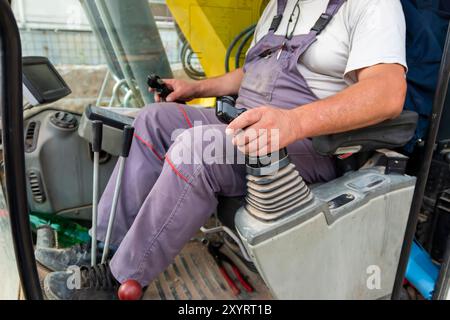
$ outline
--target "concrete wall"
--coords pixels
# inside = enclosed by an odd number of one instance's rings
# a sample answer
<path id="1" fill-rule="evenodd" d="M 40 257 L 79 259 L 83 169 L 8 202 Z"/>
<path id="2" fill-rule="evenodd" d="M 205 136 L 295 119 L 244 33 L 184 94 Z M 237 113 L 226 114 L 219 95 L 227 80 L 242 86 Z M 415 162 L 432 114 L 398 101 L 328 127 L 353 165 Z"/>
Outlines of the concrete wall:
<path id="1" fill-rule="evenodd" d="M 79 0 L 13 0 L 13 10 L 19 25 L 22 40 L 23 56 L 47 56 L 55 64 L 72 64 L 77 65 L 81 64 L 92 65 L 104 64 L 105 60 L 99 44 L 93 33 Z M 149 5 L 156 21 L 160 35 L 170 63 L 174 64 L 180 62 L 180 56 L 181 44 L 175 29 L 175 25 L 164 0 L 150 0 Z"/>
<path id="2" fill-rule="evenodd" d="M 93 104 L 96 102 L 99 92 L 107 71 L 106 65 L 93 66 L 81 65 L 58 65 L 56 67 L 59 72 L 72 90 L 72 94 L 66 98 L 61 100 L 56 103 L 61 107 L 81 113 L 88 104 Z M 175 65 L 173 69 L 174 75 L 176 78 L 188 80 L 189 78 L 184 72 L 180 65 Z M 112 94 L 112 90 L 114 85 L 114 81 L 110 81 L 105 91 L 103 104 L 107 105 Z"/>
<path id="3" fill-rule="evenodd" d="M 23 28 L 29 28 L 79 30 L 89 30 L 90 28 L 88 21 L 80 4 L 79 0 L 14 0 L 12 4 L 15 15 L 20 27 Z"/>
<path id="4" fill-rule="evenodd" d="M 58 65 L 57 69 L 72 90 L 72 96 L 82 98 L 96 99 L 97 97 L 106 74 L 107 70 L 105 65 L 94 66 L 72 65 Z M 111 95 L 113 85 L 112 80 L 106 92 L 107 95 Z"/>

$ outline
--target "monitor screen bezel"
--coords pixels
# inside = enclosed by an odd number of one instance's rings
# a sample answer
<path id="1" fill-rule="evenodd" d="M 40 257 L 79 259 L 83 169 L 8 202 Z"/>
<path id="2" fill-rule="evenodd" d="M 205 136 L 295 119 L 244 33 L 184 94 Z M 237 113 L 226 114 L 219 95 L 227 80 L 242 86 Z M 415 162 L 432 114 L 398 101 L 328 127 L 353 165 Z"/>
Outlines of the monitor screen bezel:
<path id="1" fill-rule="evenodd" d="M 47 57 L 41 57 L 34 56 L 32 57 L 24 57 L 22 61 L 23 65 L 22 73 L 23 75 L 23 83 L 30 93 L 35 99 L 39 104 L 45 104 L 49 103 L 54 102 L 67 96 L 72 92 L 67 84 L 55 68 L 51 63 Z M 50 72 L 59 80 L 61 84 L 61 88 L 56 89 L 42 92 L 42 91 L 38 89 L 37 84 L 33 83 L 28 77 L 26 72 L 26 68 L 33 65 L 46 65 Z"/>

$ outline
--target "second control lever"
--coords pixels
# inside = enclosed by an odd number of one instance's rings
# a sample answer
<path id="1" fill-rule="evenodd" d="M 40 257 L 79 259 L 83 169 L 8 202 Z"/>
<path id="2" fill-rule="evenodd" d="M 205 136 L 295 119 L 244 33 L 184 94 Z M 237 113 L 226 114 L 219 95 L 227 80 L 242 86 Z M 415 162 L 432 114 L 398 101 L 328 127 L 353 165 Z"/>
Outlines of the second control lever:
<path id="1" fill-rule="evenodd" d="M 161 98 L 163 102 L 165 102 L 168 95 L 170 95 L 173 91 L 172 89 L 168 87 L 166 83 L 157 75 L 156 74 L 152 74 L 148 76 L 148 78 L 147 83 L 149 87 L 153 89 L 158 93 Z"/>
<path id="2" fill-rule="evenodd" d="M 124 173 L 126 159 L 128 158 L 133 139 L 134 131 L 134 127 L 127 125 L 123 128 L 123 133 L 122 150 L 118 162 L 119 165 L 117 174 L 116 179 L 113 197 L 110 213 L 105 241 L 101 263 L 105 263 L 108 257 L 112 233 L 120 194 L 123 175 Z"/>

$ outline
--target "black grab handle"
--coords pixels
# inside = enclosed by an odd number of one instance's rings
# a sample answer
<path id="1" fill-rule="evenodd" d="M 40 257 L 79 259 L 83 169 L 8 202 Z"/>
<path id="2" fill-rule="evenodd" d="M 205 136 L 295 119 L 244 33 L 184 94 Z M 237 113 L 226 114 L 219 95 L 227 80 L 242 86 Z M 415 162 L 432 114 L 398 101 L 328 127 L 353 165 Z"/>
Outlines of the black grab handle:
<path id="1" fill-rule="evenodd" d="M 133 139 L 134 131 L 134 127 L 127 125 L 124 127 L 123 134 L 123 142 L 122 146 L 121 157 L 125 157 L 124 158 L 128 157 L 132 143 Z"/>
<path id="2" fill-rule="evenodd" d="M 101 151 L 103 135 L 103 122 L 98 120 L 96 120 L 92 122 L 92 151 L 95 152 L 99 152 Z"/>

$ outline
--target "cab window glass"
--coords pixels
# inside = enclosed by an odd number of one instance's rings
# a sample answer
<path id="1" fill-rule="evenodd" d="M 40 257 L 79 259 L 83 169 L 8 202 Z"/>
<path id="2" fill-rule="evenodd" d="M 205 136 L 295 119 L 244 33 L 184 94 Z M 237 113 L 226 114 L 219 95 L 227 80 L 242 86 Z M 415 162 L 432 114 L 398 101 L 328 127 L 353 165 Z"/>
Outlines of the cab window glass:
<path id="1" fill-rule="evenodd" d="M 13 0 L 13 9 L 19 24 L 24 56 L 46 56 L 57 68 L 74 92 L 60 103 L 78 104 L 80 108 L 91 102 L 105 106 L 140 107 L 153 102 L 153 94 L 148 92 L 147 77 L 150 73 L 158 74 L 163 78 L 171 77 L 194 80 L 217 76 L 242 64 L 253 35 L 251 26 L 255 24 L 268 1 L 264 0 L 250 1 L 240 1 L 152 0 L 135 0 L 131 1 L 107 0 Z"/>

